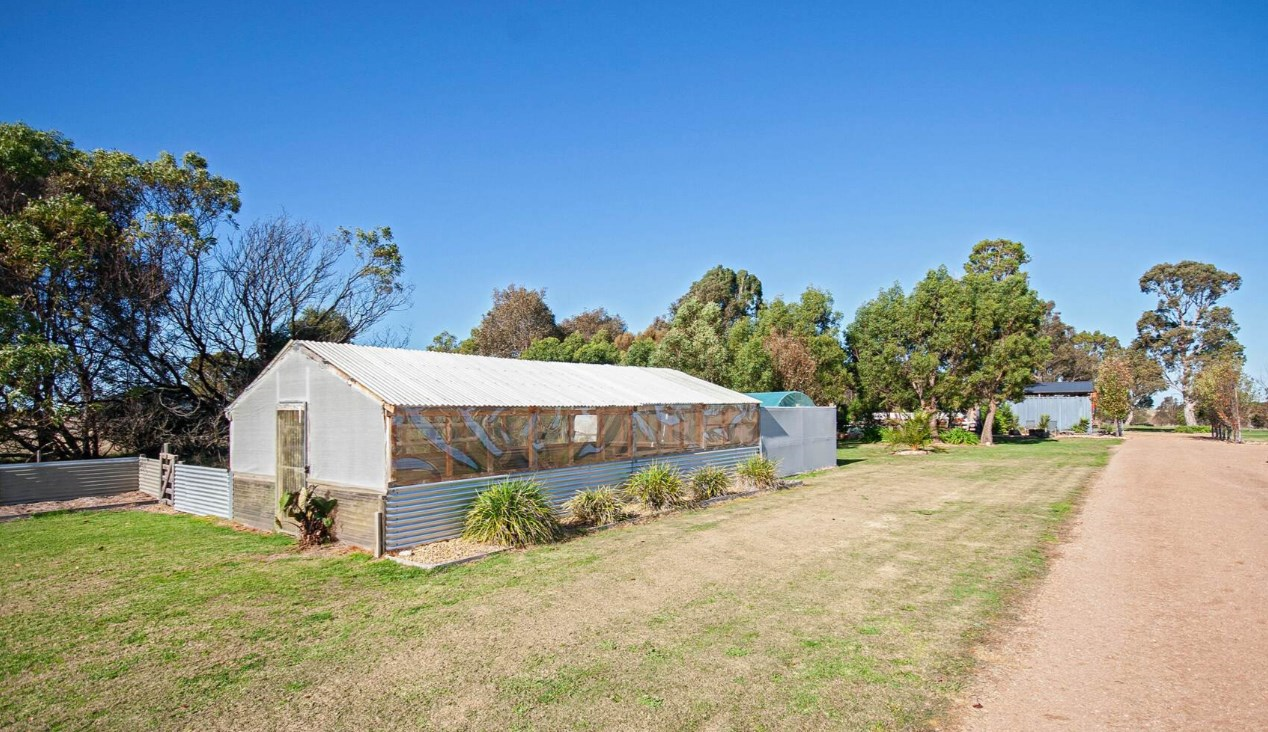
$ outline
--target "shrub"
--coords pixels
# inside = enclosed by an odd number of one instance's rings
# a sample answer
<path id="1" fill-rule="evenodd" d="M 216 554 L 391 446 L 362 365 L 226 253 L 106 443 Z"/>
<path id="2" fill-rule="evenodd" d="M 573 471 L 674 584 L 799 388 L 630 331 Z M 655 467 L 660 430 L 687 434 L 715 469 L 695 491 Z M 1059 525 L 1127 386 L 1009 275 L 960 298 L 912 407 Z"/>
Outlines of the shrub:
<path id="1" fill-rule="evenodd" d="M 1051 417 L 1047 414 L 1041 414 L 1038 421 L 1038 429 L 1045 432 L 1048 432 L 1051 422 Z"/>
<path id="2" fill-rule="evenodd" d="M 729 474 L 721 468 L 712 466 L 706 466 L 696 471 L 691 477 L 691 484 L 694 501 L 703 501 L 720 496 L 726 493 L 732 482 Z"/>
<path id="3" fill-rule="evenodd" d="M 1174 432 L 1178 433 L 1191 434 L 1206 433 L 1210 431 L 1210 427 L 1199 425 L 1179 425 L 1174 428 Z"/>
<path id="4" fill-rule="evenodd" d="M 673 466 L 661 463 L 653 463 L 630 477 L 626 484 L 625 491 L 628 497 L 657 510 L 669 506 L 678 506 L 686 503 L 685 485 L 680 472 Z"/>
<path id="5" fill-rule="evenodd" d="M 561 529 L 555 509 L 550 504 L 538 483 L 531 480 L 509 480 L 494 485 L 478 494 L 465 519 L 463 538 L 474 541 L 515 546 L 549 542 L 559 537 Z"/>
<path id="6" fill-rule="evenodd" d="M 930 425 L 930 415 L 923 412 L 916 412 L 907 420 L 885 431 L 884 438 L 887 444 L 896 447 L 903 447 L 914 450 L 924 449 L 932 439 L 932 431 Z"/>
<path id="7" fill-rule="evenodd" d="M 993 428 L 993 432 L 997 434 L 1005 434 L 1018 429 L 1019 423 L 1009 403 L 1005 402 L 1000 402 L 997 406 Z M 986 414 L 984 409 L 981 414 Z"/>
<path id="8" fill-rule="evenodd" d="M 624 516 L 624 508 L 620 497 L 615 490 L 609 487 L 601 487 L 593 489 L 579 491 L 564 505 L 571 515 L 583 523 L 593 525 L 601 525 L 615 522 Z"/>
<path id="9" fill-rule="evenodd" d="M 760 455 L 754 455 L 738 465 L 736 469 L 737 481 L 747 487 L 760 490 L 774 488 L 779 485 L 776 463 Z"/>
<path id="10" fill-rule="evenodd" d="M 334 522 L 333 513 L 337 505 L 337 499 L 320 497 L 309 492 L 309 488 L 305 486 L 299 492 L 284 492 L 279 499 L 279 509 L 281 514 L 292 521 L 299 529 L 299 546 L 303 548 L 324 544 L 332 540 L 331 528 Z M 276 525 L 281 526 L 281 518 L 275 518 Z"/>
<path id="11" fill-rule="evenodd" d="M 1087 418 L 1082 418 L 1072 426 L 1072 431 L 1078 434 L 1082 434 L 1087 432 L 1090 426 Z"/>
<path id="12" fill-rule="evenodd" d="M 955 427 L 941 433 L 940 438 L 944 443 L 956 445 L 978 445 L 980 441 L 977 434 L 962 427 Z"/>

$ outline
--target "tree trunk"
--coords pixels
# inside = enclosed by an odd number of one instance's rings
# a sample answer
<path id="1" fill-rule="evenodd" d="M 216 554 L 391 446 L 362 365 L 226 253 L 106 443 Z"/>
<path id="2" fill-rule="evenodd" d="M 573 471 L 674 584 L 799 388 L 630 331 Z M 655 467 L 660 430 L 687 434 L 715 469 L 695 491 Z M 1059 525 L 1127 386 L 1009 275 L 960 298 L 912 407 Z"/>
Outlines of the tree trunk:
<path id="1" fill-rule="evenodd" d="M 997 408 L 997 400 L 993 398 L 989 401 L 986 415 L 982 423 L 983 425 L 980 437 L 980 444 L 989 446 L 994 444 L 993 437 L 993 430 Z"/>
<path id="2" fill-rule="evenodd" d="M 1187 396 L 1183 395 L 1182 396 L 1184 407 L 1184 415 L 1186 425 L 1192 426 L 1197 424 L 1196 411 L 1196 406 Z"/>

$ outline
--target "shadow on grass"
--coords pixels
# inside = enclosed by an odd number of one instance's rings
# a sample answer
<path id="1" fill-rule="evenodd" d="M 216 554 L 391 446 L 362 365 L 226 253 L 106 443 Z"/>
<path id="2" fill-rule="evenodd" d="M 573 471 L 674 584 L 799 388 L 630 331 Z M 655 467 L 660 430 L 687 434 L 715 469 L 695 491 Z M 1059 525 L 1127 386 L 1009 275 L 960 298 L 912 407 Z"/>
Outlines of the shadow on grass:
<path id="1" fill-rule="evenodd" d="M 855 458 L 851 459 L 841 458 L 837 458 L 836 463 L 836 467 L 841 467 L 849 465 L 855 463 L 863 462 L 866 460 L 863 458 Z"/>

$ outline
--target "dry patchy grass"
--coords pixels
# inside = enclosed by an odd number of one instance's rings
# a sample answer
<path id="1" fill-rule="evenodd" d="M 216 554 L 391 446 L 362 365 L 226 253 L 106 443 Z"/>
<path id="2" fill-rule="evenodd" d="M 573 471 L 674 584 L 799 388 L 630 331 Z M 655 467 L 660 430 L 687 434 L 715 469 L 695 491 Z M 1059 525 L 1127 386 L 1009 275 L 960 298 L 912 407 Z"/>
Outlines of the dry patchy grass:
<path id="1" fill-rule="evenodd" d="M 802 728 L 906 729 L 924 726 L 966 679 L 973 644 L 1043 566 L 1045 544 L 1108 453 L 1108 441 L 1071 441 L 958 448 L 922 457 L 892 457 L 876 445 L 842 450 L 847 467 L 810 476 L 804 486 L 588 536 L 564 544 L 499 555 L 476 564 L 429 573 L 355 555 L 287 555 L 290 539 L 237 532 L 202 519 L 140 512 L 64 515 L 0 525 L 0 728 L 198 728 L 339 729 L 761 729 Z"/>

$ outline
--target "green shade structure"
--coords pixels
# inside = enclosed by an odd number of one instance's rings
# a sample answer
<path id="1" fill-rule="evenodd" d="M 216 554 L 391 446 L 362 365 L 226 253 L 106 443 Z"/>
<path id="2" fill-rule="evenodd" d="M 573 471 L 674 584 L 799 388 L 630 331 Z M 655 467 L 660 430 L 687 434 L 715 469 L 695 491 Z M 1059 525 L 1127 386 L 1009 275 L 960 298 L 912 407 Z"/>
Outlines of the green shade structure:
<path id="1" fill-rule="evenodd" d="M 805 394 L 799 391 L 778 391 L 774 392 L 765 392 L 749 393 L 745 395 L 759 400 L 764 407 L 815 407 L 814 402 Z"/>

